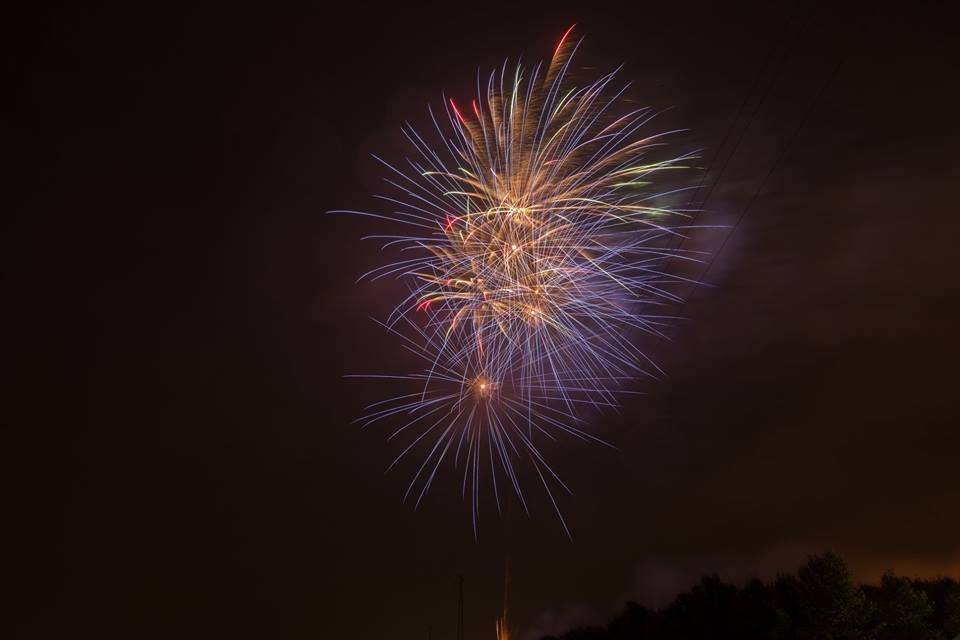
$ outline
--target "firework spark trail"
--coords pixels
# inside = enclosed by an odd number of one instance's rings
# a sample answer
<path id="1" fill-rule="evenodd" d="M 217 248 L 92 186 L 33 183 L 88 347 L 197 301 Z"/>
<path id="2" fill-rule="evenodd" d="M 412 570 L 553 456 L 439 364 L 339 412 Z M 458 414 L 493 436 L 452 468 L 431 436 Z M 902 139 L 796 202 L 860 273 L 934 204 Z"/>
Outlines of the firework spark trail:
<path id="1" fill-rule="evenodd" d="M 413 435 L 390 468 L 415 450 L 427 450 L 404 494 L 421 503 L 445 458 L 463 466 L 461 494 L 470 496 L 475 534 L 483 464 L 489 466 L 491 488 L 499 511 L 504 478 L 529 514 L 517 466 L 528 463 L 542 483 L 568 536 L 554 493 L 557 488 L 570 492 L 535 444 L 561 434 L 592 442 L 604 442 L 588 432 L 584 411 L 616 408 L 625 383 L 639 376 L 658 376 L 660 370 L 631 339 L 636 332 L 662 337 L 661 329 L 672 317 L 657 311 L 680 300 L 669 288 L 682 280 L 663 269 L 667 259 L 699 261 L 700 253 L 670 248 L 668 241 L 686 235 L 692 212 L 661 204 L 683 189 L 659 190 L 655 184 L 665 172 L 679 170 L 693 154 L 654 159 L 672 131 L 641 135 L 658 113 L 647 107 L 616 114 L 626 87 L 612 92 L 616 71 L 580 87 L 570 79 L 570 62 L 579 44 L 569 39 L 573 27 L 565 33 L 545 69 L 541 63 L 529 73 L 521 66 L 492 73 L 465 110 L 452 97 L 444 100 L 444 120 L 428 109 L 442 146 L 435 148 L 407 122 L 402 131 L 416 153 L 402 168 L 374 156 L 385 167 L 392 194 L 375 196 L 391 209 L 387 212 L 340 211 L 404 225 L 414 232 L 368 236 L 388 248 L 413 255 L 372 269 L 360 279 L 398 278 L 412 286 L 381 325 L 424 362 L 423 370 L 406 376 L 372 376 L 404 379 L 417 385 L 417 390 L 369 405 L 363 426 L 401 415 L 405 423 L 389 436 Z"/>

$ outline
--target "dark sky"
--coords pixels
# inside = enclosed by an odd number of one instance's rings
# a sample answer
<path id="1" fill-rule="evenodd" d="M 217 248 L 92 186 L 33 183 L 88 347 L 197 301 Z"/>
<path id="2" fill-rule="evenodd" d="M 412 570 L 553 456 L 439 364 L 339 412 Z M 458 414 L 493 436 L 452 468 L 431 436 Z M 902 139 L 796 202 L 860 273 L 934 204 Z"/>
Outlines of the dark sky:
<path id="1" fill-rule="evenodd" d="M 4 510 L 15 637 L 340 637 L 381 638 L 452 637 L 456 575 L 466 579 L 468 638 L 493 637 L 505 556 L 512 560 L 512 624 L 523 635 L 607 614 L 631 597 L 658 605 L 707 570 L 735 579 L 792 570 L 810 553 L 834 548 L 868 581 L 889 567 L 910 575 L 960 574 L 960 482 L 957 379 L 958 181 L 954 23 L 937 4 L 847 10 L 675 3 L 521 9 L 454 2 L 431 10 L 314 3 L 310 11 L 80 9 L 8 16 L 5 26 L 5 130 L 14 207 L 2 238 L 12 400 L 3 431 Z M 360 431 L 349 423 L 385 390 L 341 376 L 395 365 L 395 344 L 370 321 L 397 292 L 394 285 L 354 286 L 355 277 L 380 261 L 374 246 L 358 241 L 370 224 L 323 213 L 332 208 L 371 208 L 380 173 L 369 153 L 402 159 L 400 123 L 424 124 L 427 102 L 439 103 L 441 91 L 467 96 L 478 67 L 547 57 L 560 34 L 573 22 L 585 38 L 583 64 L 608 69 L 622 62 L 635 100 L 670 110 L 663 123 L 689 127 L 678 148 L 704 147 L 716 170 L 742 139 L 705 208 L 706 223 L 733 225 L 762 183 L 763 191 L 736 229 L 705 234 L 697 241 L 720 254 L 666 342 L 648 345 L 669 376 L 634 387 L 645 392 L 593 425 L 619 452 L 568 441 L 550 450 L 551 460 L 576 493 L 561 503 L 575 539 L 569 542 L 539 495 L 530 521 L 515 509 L 502 521 L 485 508 L 476 542 L 450 472 L 417 513 L 400 501 L 409 469 L 383 475 L 398 448 L 379 430 Z M 724 148 L 717 150 L 745 98 L 748 104 Z M 771 49 L 774 59 L 750 93 Z"/>

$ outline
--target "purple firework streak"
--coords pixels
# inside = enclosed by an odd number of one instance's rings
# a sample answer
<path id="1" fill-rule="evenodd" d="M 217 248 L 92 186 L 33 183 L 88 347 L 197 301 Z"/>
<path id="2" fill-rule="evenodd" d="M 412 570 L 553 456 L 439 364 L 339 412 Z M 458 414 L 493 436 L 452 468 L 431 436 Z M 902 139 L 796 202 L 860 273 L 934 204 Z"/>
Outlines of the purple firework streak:
<path id="1" fill-rule="evenodd" d="M 401 169 L 379 158 L 392 194 L 376 196 L 390 211 L 334 211 L 370 217 L 397 225 L 400 233 L 367 236 L 410 257 L 385 264 L 361 276 L 360 281 L 393 278 L 408 283 L 408 292 L 380 324 L 422 361 L 422 369 L 410 374 L 355 376 L 399 380 L 411 385 L 405 393 L 370 404 L 359 423 L 400 422 L 388 438 L 407 441 L 389 469 L 415 452 L 422 457 L 403 495 L 419 506 L 446 459 L 462 470 L 462 494 L 470 496 L 475 536 L 482 478 L 487 477 L 498 511 L 506 491 L 512 492 L 529 514 L 518 465 L 529 464 L 542 484 L 566 533 L 571 535 L 554 496 L 557 489 L 571 492 L 541 453 L 536 442 L 562 435 L 607 445 L 588 431 L 590 414 L 617 407 L 625 385 L 636 377 L 661 373 L 635 342 L 639 334 L 659 336 L 670 319 L 664 307 L 681 302 L 670 287 L 684 279 L 665 270 L 666 260 L 700 261 L 701 254 L 681 248 L 693 211 L 663 204 L 685 189 L 664 189 L 665 173 L 685 169 L 694 152 L 657 159 L 670 132 L 646 133 L 657 112 L 649 108 L 624 108 L 626 86 L 614 88 L 615 71 L 580 86 L 571 80 L 570 63 L 580 43 L 571 42 L 568 29 L 548 63 L 491 73 L 483 88 L 478 75 L 477 96 L 466 115 L 451 98 L 440 117 L 430 108 L 430 116 L 441 144 L 432 146 L 408 124 L 402 130 L 416 153 Z"/>

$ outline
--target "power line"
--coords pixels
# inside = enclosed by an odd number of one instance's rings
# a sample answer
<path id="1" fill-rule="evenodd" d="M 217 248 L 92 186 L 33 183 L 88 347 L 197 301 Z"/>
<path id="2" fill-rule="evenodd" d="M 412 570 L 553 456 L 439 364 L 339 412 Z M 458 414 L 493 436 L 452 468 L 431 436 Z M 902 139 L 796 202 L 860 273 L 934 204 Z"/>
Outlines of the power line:
<path id="1" fill-rule="evenodd" d="M 735 117 L 715 152 L 691 198 L 687 206 L 688 211 L 692 209 L 697 196 L 706 182 L 710 171 L 725 146 L 750 98 L 759 86 L 783 36 L 789 31 L 789 27 L 800 14 L 797 13 L 788 18 L 772 43 L 764 62 L 754 82 L 737 111 Z M 797 29 L 775 66 L 771 80 L 740 133 L 732 151 L 727 156 L 716 178 L 708 190 L 700 207 L 701 211 L 705 209 L 707 203 L 716 187 L 722 180 L 726 170 L 733 157 L 737 152 L 747 133 L 780 76 L 784 62 L 807 23 L 806 19 Z M 689 239 L 689 235 L 683 234 L 664 263 L 663 271 L 667 271 L 674 257 L 683 247 Z"/>
<path id="2" fill-rule="evenodd" d="M 760 84 L 765 72 L 777 49 L 778 44 L 794 20 L 796 16 L 791 16 L 784 24 L 778 35 L 773 41 L 761 67 L 751 87 L 744 97 L 735 114 L 734 118 L 716 149 L 688 203 L 688 210 L 696 202 L 696 198 L 706 181 L 710 171 L 726 144 L 750 99 Z M 741 133 L 741 140 L 756 114 L 756 110 Z M 727 164 L 725 164 L 717 178 L 718 182 Z M 739 144 L 739 140 L 733 151 L 734 154 Z M 763 104 L 765 97 L 758 103 Z M 709 193 L 705 200 L 709 198 Z"/>
<path id="3" fill-rule="evenodd" d="M 838 61 L 807 108 L 780 155 L 773 162 L 748 203 L 741 212 L 725 237 L 717 251 L 712 256 L 704 270 L 694 283 L 686 298 L 688 302 L 706 277 L 716 260 L 739 225 L 750 211 L 762 192 L 766 183 L 789 153 L 793 144 L 820 100 L 836 77 L 853 50 L 854 44 L 859 38 L 863 31 L 862 27 L 858 32 L 857 37 L 852 38 L 846 52 Z"/>
<path id="4" fill-rule="evenodd" d="M 727 157 L 717 177 L 708 190 L 700 207 L 705 209 L 708 201 L 716 188 L 722 180 L 729 165 L 745 138 L 748 131 L 779 80 L 783 66 L 792 51 L 809 20 L 805 20 L 793 35 L 791 42 L 784 50 L 777 63 L 774 75 L 760 99 L 755 106 L 747 123 L 740 133 L 732 151 Z"/>

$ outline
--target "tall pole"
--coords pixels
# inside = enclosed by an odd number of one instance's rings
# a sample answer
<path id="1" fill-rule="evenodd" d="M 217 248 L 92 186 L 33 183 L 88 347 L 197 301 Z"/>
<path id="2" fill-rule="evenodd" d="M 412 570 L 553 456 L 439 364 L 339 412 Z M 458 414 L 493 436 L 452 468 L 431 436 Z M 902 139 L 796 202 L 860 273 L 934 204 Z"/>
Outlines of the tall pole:
<path id="1" fill-rule="evenodd" d="M 503 610 L 503 617 L 504 637 L 507 637 L 508 632 L 507 627 L 508 601 L 509 575 L 509 555 L 505 560 L 504 583 Z"/>
<path id="2" fill-rule="evenodd" d="M 464 602 L 463 581 L 463 577 L 461 574 L 458 581 L 458 617 L 457 640 L 464 640 Z"/>
<path id="3" fill-rule="evenodd" d="M 509 640 L 510 636 L 508 625 L 508 608 L 509 568 L 509 556 L 505 559 L 504 582 L 503 608 L 502 615 L 496 622 L 497 640 Z"/>

